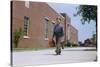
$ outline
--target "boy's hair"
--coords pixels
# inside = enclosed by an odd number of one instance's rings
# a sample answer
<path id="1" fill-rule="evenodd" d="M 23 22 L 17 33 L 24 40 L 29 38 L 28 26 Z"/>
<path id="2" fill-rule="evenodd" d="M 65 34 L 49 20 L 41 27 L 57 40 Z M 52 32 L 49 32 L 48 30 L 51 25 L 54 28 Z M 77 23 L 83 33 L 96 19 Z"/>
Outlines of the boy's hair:
<path id="1" fill-rule="evenodd" d="M 58 18 L 61 22 L 61 18 L 59 17 L 57 17 L 56 20 L 58 20 Z"/>

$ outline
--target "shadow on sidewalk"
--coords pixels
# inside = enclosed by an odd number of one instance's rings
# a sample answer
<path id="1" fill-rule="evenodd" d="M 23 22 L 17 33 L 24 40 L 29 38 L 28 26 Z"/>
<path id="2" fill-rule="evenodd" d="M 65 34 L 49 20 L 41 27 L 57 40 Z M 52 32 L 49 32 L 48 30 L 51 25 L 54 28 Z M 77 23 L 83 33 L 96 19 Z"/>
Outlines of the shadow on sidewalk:
<path id="1" fill-rule="evenodd" d="M 43 54 L 45 55 L 49 55 L 58 56 L 56 54 Z"/>
<path id="2" fill-rule="evenodd" d="M 96 49 L 64 49 L 66 50 L 61 50 L 64 51 L 96 51 Z"/>

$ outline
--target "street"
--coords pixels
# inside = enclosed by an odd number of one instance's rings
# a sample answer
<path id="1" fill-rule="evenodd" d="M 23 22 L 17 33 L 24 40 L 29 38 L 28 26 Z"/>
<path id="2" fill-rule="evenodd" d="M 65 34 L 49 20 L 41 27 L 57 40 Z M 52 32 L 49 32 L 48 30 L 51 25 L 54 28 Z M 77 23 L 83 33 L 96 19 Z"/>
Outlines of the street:
<path id="1" fill-rule="evenodd" d="M 88 47 L 89 48 L 67 48 L 63 49 L 61 55 L 56 55 L 55 53 L 55 49 L 47 49 L 35 51 L 30 50 L 32 51 L 17 51 L 19 52 L 16 51 L 12 52 L 12 56 L 13 54 L 12 58 L 13 66 L 17 66 L 32 65 L 37 65 L 52 64 L 57 64 L 61 63 L 59 64 L 63 63 L 67 64 L 65 63 L 75 63 L 86 62 L 90 62 L 96 60 L 97 52 L 95 51 L 87 50 L 89 51 L 84 51 L 84 49 L 94 49 L 96 48 L 92 48 Z"/>

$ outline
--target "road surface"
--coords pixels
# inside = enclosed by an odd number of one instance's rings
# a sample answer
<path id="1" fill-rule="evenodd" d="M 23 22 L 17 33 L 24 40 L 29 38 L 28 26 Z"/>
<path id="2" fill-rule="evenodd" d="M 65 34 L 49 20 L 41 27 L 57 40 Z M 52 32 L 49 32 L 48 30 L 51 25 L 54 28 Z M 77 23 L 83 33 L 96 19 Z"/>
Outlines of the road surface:
<path id="1" fill-rule="evenodd" d="M 64 50 L 63 48 L 61 55 L 56 55 L 54 51 L 56 50 L 54 49 L 49 49 L 34 51 L 21 51 L 15 52 L 17 51 L 12 52 L 12 62 L 13 66 L 17 66 L 20 67 L 18 66 L 23 67 L 25 64 L 25 66 L 28 65 L 32 65 L 30 66 L 37 65 L 52 64 L 57 64 L 61 63 L 59 64 L 63 63 L 67 64 L 65 63 L 75 63 L 86 62 L 90 62 L 96 60 L 97 52 L 95 51 L 91 51 L 87 50 L 89 51 L 84 51 L 84 49 L 88 49 L 86 48 L 65 48 Z M 94 48 L 87 48 L 89 49 L 93 49 Z"/>

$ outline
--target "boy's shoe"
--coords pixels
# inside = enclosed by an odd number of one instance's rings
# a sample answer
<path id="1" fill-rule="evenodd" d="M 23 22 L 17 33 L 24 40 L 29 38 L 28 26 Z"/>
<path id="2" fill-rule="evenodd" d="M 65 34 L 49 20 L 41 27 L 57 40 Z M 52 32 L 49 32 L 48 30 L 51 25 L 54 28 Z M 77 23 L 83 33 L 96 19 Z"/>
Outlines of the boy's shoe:
<path id="1" fill-rule="evenodd" d="M 61 51 L 60 49 L 58 55 L 61 55 Z"/>
<path id="2" fill-rule="evenodd" d="M 61 50 L 58 51 L 56 50 L 55 49 L 56 55 L 61 55 Z"/>

